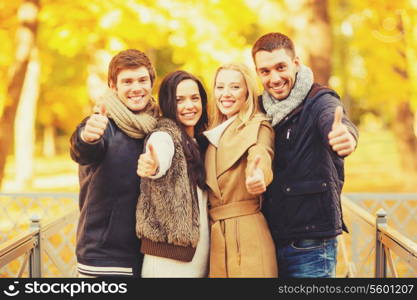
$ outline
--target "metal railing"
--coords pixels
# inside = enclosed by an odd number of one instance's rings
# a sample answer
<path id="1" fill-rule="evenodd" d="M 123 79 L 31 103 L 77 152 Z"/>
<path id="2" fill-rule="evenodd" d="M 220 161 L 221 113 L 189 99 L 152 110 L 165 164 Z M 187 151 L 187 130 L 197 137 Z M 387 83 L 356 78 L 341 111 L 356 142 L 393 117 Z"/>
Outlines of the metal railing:
<path id="1" fill-rule="evenodd" d="M 76 260 L 74 255 L 76 226 L 78 219 L 78 194 L 74 193 L 0 193 L 0 277 L 71 277 L 75 275 Z"/>
<path id="2" fill-rule="evenodd" d="M 417 273 L 417 243 L 411 240 L 407 237 L 387 224 L 387 214 L 384 209 L 379 209 L 374 216 L 347 197 L 342 197 L 342 204 L 344 213 L 350 221 L 347 226 L 351 228 L 351 233 L 348 235 L 344 234 L 339 237 L 341 255 L 346 269 L 345 274 L 346 277 L 371 277 L 369 273 L 363 272 L 365 265 L 369 268 L 373 265 L 373 276 L 377 278 L 386 277 L 399 277 L 399 273 L 397 269 L 397 265 L 402 264 L 406 264 L 411 271 L 411 276 L 415 277 Z M 362 236 L 362 244 L 367 243 L 366 237 L 371 238 L 370 242 L 371 246 L 366 255 L 362 255 L 362 260 L 360 253 L 356 252 L 355 243 L 350 242 L 350 254 L 347 250 L 346 240 L 349 235 L 351 237 L 359 234 Z M 416 199 L 416 194 L 413 198 Z"/>
<path id="3" fill-rule="evenodd" d="M 348 277 L 397 277 L 401 274 L 409 274 L 404 271 L 398 272 L 398 265 L 405 264 L 413 272 L 411 276 L 417 276 L 417 244 L 403 234 L 387 224 L 387 214 L 382 208 L 374 216 L 358 204 L 358 199 L 353 200 L 348 197 L 342 196 L 342 202 L 345 219 L 350 230 L 350 234 L 339 235 L 339 250 L 345 270 L 341 276 Z M 47 276 L 45 261 L 49 259 L 58 271 L 59 275 L 54 277 L 76 277 L 76 262 L 72 244 L 69 250 L 71 254 L 69 260 L 64 260 L 59 253 L 59 249 L 51 242 L 50 238 L 58 234 L 69 225 L 73 227 L 68 235 L 75 236 L 74 228 L 78 218 L 78 208 L 72 208 L 69 212 L 42 225 L 40 217 L 32 217 L 29 230 L 16 236 L 0 245 L 0 270 L 16 259 L 23 259 L 16 276 L 21 278 L 25 273 L 26 266 L 28 268 L 27 277 L 43 277 Z M 365 251 L 360 251 L 359 246 L 369 246 Z M 76 198 L 76 193 L 69 196 Z M 413 195 L 413 199 L 417 199 L 417 195 Z M 379 195 L 372 195 L 375 199 Z M 366 194 L 369 198 L 372 194 Z M 0 197 L 5 195 L 0 193 Z M 411 213 L 414 210 L 410 208 Z"/>
<path id="4" fill-rule="evenodd" d="M 17 277 L 21 278 L 29 261 L 29 277 L 43 277 L 43 264 L 42 253 L 48 256 L 60 273 L 61 277 L 76 277 L 75 260 L 72 260 L 70 264 L 65 263 L 51 244 L 49 238 L 57 233 L 67 225 L 75 223 L 78 218 L 78 210 L 74 210 L 62 216 L 57 218 L 41 227 L 41 221 L 39 217 L 35 216 L 31 217 L 31 223 L 29 232 L 23 233 L 1 245 L 0 246 L 0 269 L 20 257 L 23 257 L 23 262 L 20 267 Z"/>

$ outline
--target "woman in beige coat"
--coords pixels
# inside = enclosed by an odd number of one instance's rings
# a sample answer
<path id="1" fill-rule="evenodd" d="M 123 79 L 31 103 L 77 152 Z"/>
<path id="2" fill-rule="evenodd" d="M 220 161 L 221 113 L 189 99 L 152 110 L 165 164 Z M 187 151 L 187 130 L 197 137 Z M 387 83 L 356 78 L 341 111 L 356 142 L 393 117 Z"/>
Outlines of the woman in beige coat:
<path id="1" fill-rule="evenodd" d="M 205 162 L 209 192 L 211 231 L 210 266 L 209 277 L 277 277 L 277 269 L 274 245 L 265 219 L 261 211 L 262 193 L 266 190 L 266 186 L 272 181 L 272 168 L 274 133 L 265 116 L 258 111 L 256 81 L 246 66 L 238 64 L 223 65 L 218 69 L 215 76 L 213 109 L 210 129 L 204 133 L 210 142 L 206 153 Z"/>

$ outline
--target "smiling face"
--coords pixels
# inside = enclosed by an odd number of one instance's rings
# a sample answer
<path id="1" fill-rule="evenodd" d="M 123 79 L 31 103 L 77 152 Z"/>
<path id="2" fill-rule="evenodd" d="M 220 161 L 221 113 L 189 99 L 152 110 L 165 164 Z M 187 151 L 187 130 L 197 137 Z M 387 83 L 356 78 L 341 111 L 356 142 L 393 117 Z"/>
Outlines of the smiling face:
<path id="1" fill-rule="evenodd" d="M 271 52 L 262 50 L 257 52 L 255 55 L 255 61 L 257 73 L 261 79 L 264 89 L 277 100 L 282 100 L 287 98 L 295 84 L 296 74 L 299 70 L 300 64 L 299 58 L 296 56 L 294 57 L 286 50 L 282 48 L 274 50 Z"/>
<path id="2" fill-rule="evenodd" d="M 177 114 L 177 120 L 182 124 L 183 124 L 186 131 L 189 136 L 194 136 L 194 128 L 201 117 L 202 113 L 202 103 L 200 94 L 198 86 L 195 80 L 187 79 L 180 82 L 177 86 L 176 92 Z"/>
<path id="3" fill-rule="evenodd" d="M 131 69 L 125 69 L 119 72 L 117 76 L 117 82 L 115 86 L 113 82 L 111 82 L 111 87 L 116 93 L 118 97 L 131 111 L 136 112 L 143 110 L 147 105 L 151 97 L 152 87 L 151 79 L 148 71 L 145 66 L 140 66 L 142 67 Z"/>
<path id="4" fill-rule="evenodd" d="M 215 80 L 214 92 L 214 96 L 216 101 L 217 106 L 223 115 L 226 115 L 227 119 L 231 117 L 238 113 L 246 101 L 248 95 L 248 91 L 247 86 L 242 74 L 238 71 L 235 70 L 221 69 L 218 73 Z"/>

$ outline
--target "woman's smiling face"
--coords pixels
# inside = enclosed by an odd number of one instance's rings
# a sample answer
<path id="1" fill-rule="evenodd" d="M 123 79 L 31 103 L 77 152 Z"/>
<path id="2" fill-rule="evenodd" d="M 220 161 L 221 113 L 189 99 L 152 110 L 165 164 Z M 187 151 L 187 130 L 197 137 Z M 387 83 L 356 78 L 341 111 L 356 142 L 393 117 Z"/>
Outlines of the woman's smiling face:
<path id="1" fill-rule="evenodd" d="M 221 69 L 218 73 L 215 81 L 214 94 L 217 105 L 222 114 L 226 115 L 228 119 L 233 116 L 239 112 L 242 106 L 245 102 L 248 95 L 248 91 L 246 83 L 243 76 L 240 72 L 235 70 Z"/>

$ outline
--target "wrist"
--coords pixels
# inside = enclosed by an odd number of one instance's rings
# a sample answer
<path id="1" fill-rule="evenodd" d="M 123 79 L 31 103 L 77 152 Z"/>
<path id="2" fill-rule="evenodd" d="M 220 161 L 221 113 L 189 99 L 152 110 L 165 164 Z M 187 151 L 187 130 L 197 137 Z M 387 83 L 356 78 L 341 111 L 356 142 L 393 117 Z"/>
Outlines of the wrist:
<path id="1" fill-rule="evenodd" d="M 160 169 L 159 166 L 159 164 L 155 169 L 151 176 L 154 176 L 158 174 Z"/>
<path id="2" fill-rule="evenodd" d="M 80 138 L 83 142 L 88 143 L 84 136 L 84 129 L 85 128 L 81 129 L 80 134 Z"/>
<path id="3" fill-rule="evenodd" d="M 91 141 L 86 138 L 84 134 L 85 128 L 83 128 L 82 130 L 81 128 L 80 134 L 80 138 L 84 143 L 89 144 L 97 144 L 99 141 L 101 137 L 99 139 Z"/>

